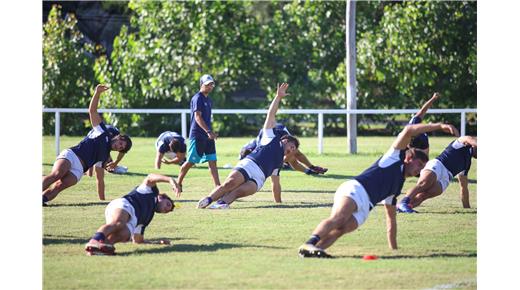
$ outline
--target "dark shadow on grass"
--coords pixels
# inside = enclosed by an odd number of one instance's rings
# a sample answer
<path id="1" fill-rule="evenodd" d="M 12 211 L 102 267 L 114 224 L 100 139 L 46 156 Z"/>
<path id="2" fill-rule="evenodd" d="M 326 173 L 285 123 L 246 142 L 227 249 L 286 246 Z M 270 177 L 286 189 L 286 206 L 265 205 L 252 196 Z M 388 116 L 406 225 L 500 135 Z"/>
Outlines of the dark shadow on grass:
<path id="1" fill-rule="evenodd" d="M 131 176 L 138 176 L 145 177 L 149 175 L 144 173 L 132 172 L 129 171 L 123 174 L 121 174 L 111 173 L 114 175 Z"/>
<path id="2" fill-rule="evenodd" d="M 475 215 L 478 213 L 477 212 L 476 208 L 468 209 L 458 209 L 439 211 L 435 211 L 421 210 L 421 208 L 417 208 L 418 213 L 415 213 L 418 214 L 434 214 L 439 215 L 458 214 L 456 215 L 463 214 L 470 214 Z M 408 215 L 415 215 L 416 214 L 399 213 L 397 214 L 400 215 L 404 216 Z"/>
<path id="3" fill-rule="evenodd" d="M 127 252 L 116 255 L 123 256 L 128 256 L 138 254 L 158 254 L 176 252 L 214 252 L 220 250 L 239 248 L 256 248 L 279 249 L 288 249 L 281 247 L 266 246 L 260 245 L 246 245 L 242 244 L 222 243 L 215 243 L 211 244 L 204 244 L 200 245 L 192 244 L 174 244 L 167 246 L 156 248 L 158 247 L 147 249 L 138 249 L 132 252 Z"/>
<path id="4" fill-rule="evenodd" d="M 254 208 L 258 209 L 263 208 L 278 208 L 282 209 L 303 208 L 321 208 L 323 207 L 328 208 L 332 207 L 333 203 L 309 203 L 289 204 L 283 203 L 281 204 L 272 204 L 256 206 L 233 208 L 234 209 L 249 209 Z"/>
<path id="5" fill-rule="evenodd" d="M 48 163 L 44 163 L 41 165 L 48 166 L 52 166 L 55 164 Z"/>
<path id="6" fill-rule="evenodd" d="M 59 236 L 49 235 L 45 235 L 42 240 L 44 246 L 45 245 L 51 245 L 72 244 L 81 244 L 81 245 L 85 244 L 89 241 L 90 237 L 85 237 L 81 238 L 72 236 L 65 235 Z M 183 238 L 157 238 L 153 239 L 147 239 L 147 240 L 158 243 L 161 239 L 167 239 L 171 241 L 175 241 L 186 240 Z"/>
<path id="7" fill-rule="evenodd" d="M 339 179 L 352 179 L 356 176 L 348 175 L 344 175 L 336 174 L 324 173 L 326 174 L 310 175 L 309 176 L 317 178 L 322 178 Z M 285 170 L 283 171 L 292 172 L 290 171 L 295 172 L 297 171 L 291 170 Z M 303 172 L 302 174 L 304 174 Z"/>
<path id="8" fill-rule="evenodd" d="M 424 255 L 395 255 L 383 256 L 379 256 L 378 259 L 388 260 L 407 259 L 411 259 L 434 258 L 452 258 L 477 257 L 477 253 L 475 252 L 470 252 L 468 253 L 435 253 Z M 332 256 L 335 258 L 348 258 L 361 259 L 364 257 L 360 255 L 350 255 L 348 256 Z"/>
<path id="9" fill-rule="evenodd" d="M 54 244 L 52 245 L 65 244 L 84 244 L 88 242 L 88 238 L 80 238 L 72 236 L 64 235 L 65 236 L 44 235 L 43 240 L 42 238 L 43 245 L 49 245 Z"/>
<path id="10" fill-rule="evenodd" d="M 321 193 L 334 194 L 335 192 L 336 191 L 326 190 L 315 190 L 297 189 L 286 189 L 285 188 L 284 193 L 288 193 L 292 192 L 297 193 Z M 270 191 L 264 191 L 267 192 L 272 192 Z"/>
<path id="11" fill-rule="evenodd" d="M 107 201 L 105 202 L 100 202 L 82 203 L 77 203 L 59 204 L 49 204 L 45 207 L 74 207 L 83 206 L 81 207 L 88 206 L 106 206 L 111 201 Z"/>

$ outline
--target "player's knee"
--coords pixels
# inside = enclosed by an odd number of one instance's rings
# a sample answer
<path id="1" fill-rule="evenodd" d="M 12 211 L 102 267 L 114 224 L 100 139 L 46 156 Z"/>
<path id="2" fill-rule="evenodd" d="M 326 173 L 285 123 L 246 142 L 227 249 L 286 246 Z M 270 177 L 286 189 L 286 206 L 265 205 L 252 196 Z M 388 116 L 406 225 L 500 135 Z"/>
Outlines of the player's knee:
<path id="1" fill-rule="evenodd" d="M 48 175 L 52 178 L 56 180 L 61 178 L 65 173 L 64 171 L 59 169 L 54 169 L 56 170 L 52 170 L 52 172 Z"/>
<path id="2" fill-rule="evenodd" d="M 224 182 L 222 185 L 221 183 L 221 187 L 226 190 L 231 190 L 235 188 L 236 186 L 236 180 L 232 179 L 229 179 L 225 181 Z"/>

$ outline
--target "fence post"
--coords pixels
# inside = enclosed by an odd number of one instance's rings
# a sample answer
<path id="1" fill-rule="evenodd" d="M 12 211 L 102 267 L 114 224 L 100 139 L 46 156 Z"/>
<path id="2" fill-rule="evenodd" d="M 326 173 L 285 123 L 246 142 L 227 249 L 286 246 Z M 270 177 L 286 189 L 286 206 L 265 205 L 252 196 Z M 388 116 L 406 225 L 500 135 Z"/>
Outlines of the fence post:
<path id="1" fill-rule="evenodd" d="M 186 114 L 187 113 L 183 112 L 181 114 L 181 123 L 182 131 L 182 135 L 184 139 L 187 139 L 187 127 L 186 118 Z"/>
<path id="2" fill-rule="evenodd" d="M 321 154 L 323 153 L 323 113 L 319 113 L 318 116 L 318 153 Z"/>
<path id="3" fill-rule="evenodd" d="M 465 136 L 466 134 L 466 114 L 463 110 L 463 112 L 461 112 L 461 128 L 460 132 L 461 136 Z"/>
<path id="4" fill-rule="evenodd" d="M 56 155 L 57 157 L 60 153 L 60 113 L 61 112 L 57 111 L 55 113 L 55 139 Z"/>

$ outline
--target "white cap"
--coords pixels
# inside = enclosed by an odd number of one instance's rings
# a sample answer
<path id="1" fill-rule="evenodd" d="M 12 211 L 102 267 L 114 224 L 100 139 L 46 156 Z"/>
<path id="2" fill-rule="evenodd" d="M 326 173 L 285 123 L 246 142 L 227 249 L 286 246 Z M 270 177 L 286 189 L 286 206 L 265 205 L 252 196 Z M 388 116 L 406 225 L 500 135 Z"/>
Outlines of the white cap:
<path id="1" fill-rule="evenodd" d="M 207 74 L 203 75 L 200 79 L 200 86 L 209 84 L 210 83 L 215 83 L 213 77 L 211 75 Z"/>

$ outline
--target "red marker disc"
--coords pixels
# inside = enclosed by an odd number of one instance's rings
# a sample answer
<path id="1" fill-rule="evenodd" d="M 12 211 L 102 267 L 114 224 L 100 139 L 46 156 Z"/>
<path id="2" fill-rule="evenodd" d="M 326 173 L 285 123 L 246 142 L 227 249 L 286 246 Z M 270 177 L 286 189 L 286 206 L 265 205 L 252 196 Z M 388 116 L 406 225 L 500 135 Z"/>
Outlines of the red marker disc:
<path id="1" fill-rule="evenodd" d="M 373 255 L 365 255 L 364 257 L 363 255 L 363 260 L 377 260 L 378 258 L 377 256 Z"/>

